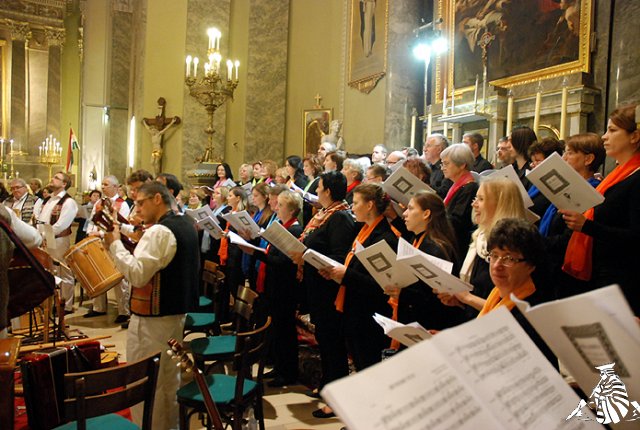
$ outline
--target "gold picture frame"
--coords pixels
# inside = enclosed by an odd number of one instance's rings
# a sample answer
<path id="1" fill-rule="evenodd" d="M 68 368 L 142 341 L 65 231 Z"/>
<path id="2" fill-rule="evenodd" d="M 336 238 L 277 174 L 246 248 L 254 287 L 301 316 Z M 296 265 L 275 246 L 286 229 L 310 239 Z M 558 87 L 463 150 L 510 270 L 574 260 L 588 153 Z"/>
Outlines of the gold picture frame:
<path id="1" fill-rule="evenodd" d="M 472 90 L 477 75 L 482 82 L 482 50 L 477 44 L 485 30 L 495 37 L 487 49 L 488 81 L 491 85 L 506 88 L 579 72 L 588 73 L 590 69 L 590 52 L 593 0 L 580 0 L 563 10 L 561 5 L 553 3 L 544 10 L 540 2 L 478 2 L 478 11 L 471 6 L 463 10 L 465 2 L 453 0 L 439 0 L 437 14 L 444 19 L 443 28 L 448 40 L 449 52 L 436 60 L 436 103 L 441 102 L 443 87 L 456 88 L 456 93 Z"/>
<path id="2" fill-rule="evenodd" d="M 316 109 L 308 109 L 303 111 L 303 122 L 302 126 L 303 132 L 303 154 L 316 154 L 320 146 L 322 137 L 329 133 L 330 124 L 333 118 L 333 108 L 318 108 Z"/>
<path id="3" fill-rule="evenodd" d="M 387 68 L 388 18 L 388 0 L 351 0 L 351 14 L 349 48 L 349 80 L 348 85 L 366 94 L 370 93 L 376 86 L 379 80 L 385 76 Z"/>

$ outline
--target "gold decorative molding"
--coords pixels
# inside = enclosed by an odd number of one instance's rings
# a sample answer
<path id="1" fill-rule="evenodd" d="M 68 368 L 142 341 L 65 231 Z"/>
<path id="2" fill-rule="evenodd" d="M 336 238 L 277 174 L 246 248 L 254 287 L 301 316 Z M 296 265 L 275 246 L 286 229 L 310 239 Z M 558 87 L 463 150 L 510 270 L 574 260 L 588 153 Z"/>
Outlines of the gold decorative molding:
<path id="1" fill-rule="evenodd" d="M 11 40 L 22 41 L 27 41 L 32 38 L 33 35 L 31 30 L 31 26 L 26 22 L 19 22 L 9 19 L 5 19 L 4 22 L 6 26 L 9 30 L 11 35 Z"/>
<path id="2" fill-rule="evenodd" d="M 31 22 L 35 22 L 52 24 L 57 21 L 61 23 L 65 16 L 67 8 L 67 3 L 72 0 L 3 0 L 0 4 L 0 10 L 5 11 L 8 16 L 14 18 Z"/>
<path id="3" fill-rule="evenodd" d="M 348 85 L 352 88 L 354 88 L 363 93 L 368 94 L 375 88 L 379 80 L 383 78 L 386 74 L 384 71 L 358 80 L 350 81 Z"/>
<path id="4" fill-rule="evenodd" d="M 66 31 L 64 29 L 46 28 L 44 30 L 46 44 L 47 42 L 49 46 L 58 46 L 62 47 L 64 44 L 66 35 Z"/>

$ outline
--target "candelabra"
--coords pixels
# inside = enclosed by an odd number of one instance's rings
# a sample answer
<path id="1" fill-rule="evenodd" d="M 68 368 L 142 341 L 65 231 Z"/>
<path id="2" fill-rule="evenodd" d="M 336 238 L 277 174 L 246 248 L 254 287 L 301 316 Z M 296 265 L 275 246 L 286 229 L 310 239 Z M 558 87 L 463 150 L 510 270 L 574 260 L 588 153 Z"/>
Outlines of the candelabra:
<path id="1" fill-rule="evenodd" d="M 7 173 L 9 173 L 9 178 L 16 178 L 16 173 L 14 170 L 14 158 L 19 155 L 25 155 L 20 146 L 17 150 L 14 146 L 14 139 L 8 139 L 0 138 L 0 174 L 6 181 L 7 177 Z M 4 147 L 8 145 L 8 148 Z"/>
<path id="2" fill-rule="evenodd" d="M 49 172 L 49 178 L 53 177 L 52 176 L 52 172 L 53 166 L 60 164 L 62 157 L 62 148 L 59 141 L 50 134 L 42 143 L 39 147 L 39 162 L 44 165 L 48 166 Z"/>
<path id="3" fill-rule="evenodd" d="M 208 125 L 204 130 L 208 137 L 208 145 L 203 155 L 197 161 L 204 163 L 213 163 L 217 161 L 215 155 L 213 140 L 214 129 L 213 124 L 213 119 L 215 111 L 226 102 L 229 98 L 233 100 L 233 93 L 238 84 L 239 61 L 226 60 L 226 78 L 222 77 L 220 45 L 221 33 L 217 28 L 211 28 L 206 31 L 209 39 L 207 53 L 207 62 L 203 64 L 204 71 L 202 77 L 198 77 L 199 58 L 190 55 L 186 56 L 186 68 L 185 83 L 189 88 L 189 92 L 205 109 L 208 115 Z"/>

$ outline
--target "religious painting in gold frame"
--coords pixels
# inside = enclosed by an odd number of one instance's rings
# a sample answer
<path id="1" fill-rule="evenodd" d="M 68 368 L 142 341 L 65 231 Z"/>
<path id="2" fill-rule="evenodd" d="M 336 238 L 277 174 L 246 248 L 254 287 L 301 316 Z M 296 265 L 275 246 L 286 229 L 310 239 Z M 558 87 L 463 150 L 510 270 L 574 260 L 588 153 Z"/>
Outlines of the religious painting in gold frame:
<path id="1" fill-rule="evenodd" d="M 387 63 L 388 19 L 388 0 L 351 0 L 351 13 L 349 47 L 349 86 L 367 94 L 371 92 L 386 73 Z"/>
<path id="2" fill-rule="evenodd" d="M 448 39 L 449 52 L 438 59 L 436 69 L 436 93 L 438 101 L 442 100 L 443 86 L 460 90 L 472 90 L 477 75 L 482 83 L 483 70 L 482 63 L 482 50 L 478 43 L 486 31 L 494 37 L 487 49 L 487 79 L 492 86 L 509 87 L 578 72 L 589 72 L 589 58 L 593 0 L 534 1 L 462 0 L 438 0 L 438 16 L 444 19 L 443 27 Z"/>
<path id="3" fill-rule="evenodd" d="M 303 115 L 303 154 L 316 154 L 320 146 L 322 137 L 329 133 L 330 122 L 333 120 L 333 109 L 327 109 L 321 108 L 319 109 L 314 109 L 304 110 Z"/>

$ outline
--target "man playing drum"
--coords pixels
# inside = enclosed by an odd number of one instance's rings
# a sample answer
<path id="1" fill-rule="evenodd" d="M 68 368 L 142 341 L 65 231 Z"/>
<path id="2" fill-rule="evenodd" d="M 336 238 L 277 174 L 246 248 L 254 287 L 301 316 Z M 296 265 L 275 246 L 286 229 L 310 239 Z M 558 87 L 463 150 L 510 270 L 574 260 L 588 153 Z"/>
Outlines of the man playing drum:
<path id="1" fill-rule="evenodd" d="M 105 241 L 118 269 L 132 285 L 131 304 L 132 315 L 127 336 L 127 361 L 135 361 L 166 347 L 167 340 L 172 337 L 182 342 L 185 313 L 196 310 L 198 302 L 199 244 L 196 228 L 190 217 L 176 215 L 170 210 L 173 199 L 168 189 L 158 182 L 144 183 L 137 192 L 135 205 L 145 225 L 149 225 L 132 254 L 125 248 L 120 239 L 120 230 L 117 225 L 113 232 L 105 234 Z M 178 428 L 178 408 L 175 394 L 180 385 L 180 371 L 167 355 L 163 354 L 161 361 L 152 420 L 154 429 Z M 142 406 L 138 405 L 131 409 L 134 422 L 140 425 L 142 420 Z"/>
<path id="2" fill-rule="evenodd" d="M 48 224 L 52 226 L 53 234 L 55 237 L 54 243 L 47 243 L 47 251 L 51 257 L 59 261 L 64 261 L 63 258 L 70 245 L 71 233 L 71 226 L 77 213 L 78 208 L 76 202 L 66 191 L 71 185 L 70 177 L 65 173 L 60 171 L 54 174 L 49 185 L 53 191 L 51 196 L 44 206 L 37 205 L 34 209 L 39 230 L 43 231 L 41 225 Z M 59 271 L 58 276 L 63 280 L 60 284 L 62 298 L 65 302 L 65 313 L 69 313 L 73 312 L 74 289 L 75 281 L 70 271 Z"/>

